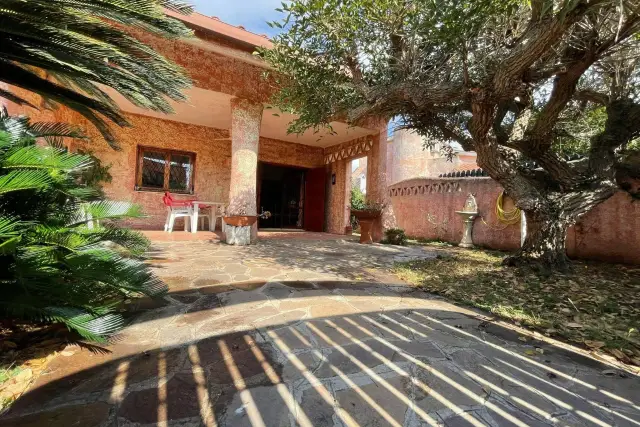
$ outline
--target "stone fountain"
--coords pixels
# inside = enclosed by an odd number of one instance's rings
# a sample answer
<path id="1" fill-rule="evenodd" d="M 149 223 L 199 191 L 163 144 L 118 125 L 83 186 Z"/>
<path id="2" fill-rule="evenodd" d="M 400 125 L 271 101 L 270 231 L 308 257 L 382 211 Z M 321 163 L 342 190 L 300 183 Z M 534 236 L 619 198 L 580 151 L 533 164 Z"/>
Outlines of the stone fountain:
<path id="1" fill-rule="evenodd" d="M 462 211 L 456 211 L 456 213 L 462 217 L 464 223 L 464 227 L 463 236 L 459 246 L 465 248 L 473 248 L 474 246 L 472 236 L 473 225 L 474 221 L 478 216 L 477 202 L 473 194 L 469 194 Z"/>

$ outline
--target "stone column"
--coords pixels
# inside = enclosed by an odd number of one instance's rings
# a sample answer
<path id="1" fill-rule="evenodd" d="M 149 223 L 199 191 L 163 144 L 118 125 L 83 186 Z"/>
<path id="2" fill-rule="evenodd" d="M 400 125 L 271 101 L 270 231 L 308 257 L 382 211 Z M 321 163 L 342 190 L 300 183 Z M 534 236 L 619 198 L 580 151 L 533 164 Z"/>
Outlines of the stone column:
<path id="1" fill-rule="evenodd" d="M 378 131 L 372 136 L 373 140 L 373 144 L 371 149 L 368 154 L 367 175 L 367 200 L 385 205 L 381 218 L 373 223 L 371 234 L 374 242 L 378 242 L 382 240 L 384 236 L 384 229 L 393 228 L 395 223 L 393 213 L 388 194 L 387 165 L 387 120 L 378 120 L 374 125 Z"/>
<path id="2" fill-rule="evenodd" d="M 257 203 L 256 196 L 258 151 L 259 145 L 259 137 L 263 108 L 262 104 L 239 98 L 233 98 L 231 102 L 231 109 L 232 123 L 231 127 L 232 153 L 231 175 L 228 216 L 257 216 Z M 250 226 L 233 227 L 228 225 L 224 227 L 227 243 L 245 245 L 255 241 L 257 234 L 257 223 Z"/>

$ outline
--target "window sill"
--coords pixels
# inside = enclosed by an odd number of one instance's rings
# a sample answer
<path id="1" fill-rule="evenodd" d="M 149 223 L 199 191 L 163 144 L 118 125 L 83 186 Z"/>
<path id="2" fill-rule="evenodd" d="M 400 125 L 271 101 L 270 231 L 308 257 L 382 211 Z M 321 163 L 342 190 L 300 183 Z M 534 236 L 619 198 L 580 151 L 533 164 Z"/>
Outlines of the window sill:
<path id="1" fill-rule="evenodd" d="M 195 193 L 192 191 L 179 191 L 171 190 L 159 189 L 149 188 L 139 187 L 135 187 L 134 190 L 136 192 L 142 193 L 146 192 L 151 193 L 163 193 L 168 192 L 172 194 L 188 195 L 192 195 Z"/>

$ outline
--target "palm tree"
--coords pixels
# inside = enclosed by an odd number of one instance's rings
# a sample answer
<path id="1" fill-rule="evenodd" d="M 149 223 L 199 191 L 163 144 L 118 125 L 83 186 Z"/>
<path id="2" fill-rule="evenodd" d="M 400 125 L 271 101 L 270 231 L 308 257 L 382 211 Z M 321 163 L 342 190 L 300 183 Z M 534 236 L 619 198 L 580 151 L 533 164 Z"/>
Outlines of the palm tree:
<path id="1" fill-rule="evenodd" d="M 192 83 L 182 69 L 127 33 L 123 27 L 138 29 L 166 38 L 190 37 L 193 33 L 179 21 L 169 17 L 164 12 L 164 8 L 183 14 L 192 13 L 192 6 L 180 0 L 0 0 L 0 81 L 40 95 L 51 105 L 63 105 L 77 111 L 95 125 L 111 145 L 116 143 L 107 121 L 123 126 L 129 125 L 115 103 L 103 90 L 104 86 L 113 88 L 137 106 L 165 113 L 173 112 L 168 100 L 186 100 L 182 91 Z M 26 99 L 0 86 L 0 96 L 21 105 L 35 106 Z"/>
<path id="2" fill-rule="evenodd" d="M 93 165 L 91 156 L 66 152 L 63 148 L 36 143 L 36 138 L 82 137 L 78 130 L 62 123 L 31 123 L 27 117 L 11 117 L 4 109 L 0 113 L 0 266 L 0 318 L 28 322 L 63 323 L 86 339 L 102 342 L 125 324 L 120 312 L 123 300 L 142 295 L 156 297 L 165 294 L 168 288 L 150 270 L 140 257 L 148 247 L 148 240 L 137 232 L 117 226 L 117 220 L 142 216 L 139 207 L 127 203 L 106 201 L 95 188 L 81 184 L 81 174 Z"/>

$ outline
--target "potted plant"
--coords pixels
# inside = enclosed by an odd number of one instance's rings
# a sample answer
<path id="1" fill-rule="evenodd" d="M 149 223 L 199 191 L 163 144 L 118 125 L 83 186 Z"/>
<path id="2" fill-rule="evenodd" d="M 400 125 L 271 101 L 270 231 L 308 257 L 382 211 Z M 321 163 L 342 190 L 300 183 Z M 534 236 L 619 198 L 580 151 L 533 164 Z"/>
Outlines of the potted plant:
<path id="1" fill-rule="evenodd" d="M 271 218 L 271 212 L 267 211 L 263 211 L 258 215 L 250 216 L 244 215 L 245 211 L 241 210 L 240 215 L 232 215 L 223 217 L 225 223 L 231 226 L 239 227 L 246 226 L 252 226 L 259 218 L 266 219 Z"/>
<path id="2" fill-rule="evenodd" d="M 361 232 L 360 239 L 360 243 L 369 244 L 374 242 L 371 236 L 371 231 L 374 221 L 381 216 L 384 205 L 379 203 L 371 202 L 366 202 L 355 209 L 351 209 L 351 214 L 356 217 L 359 223 Z"/>

